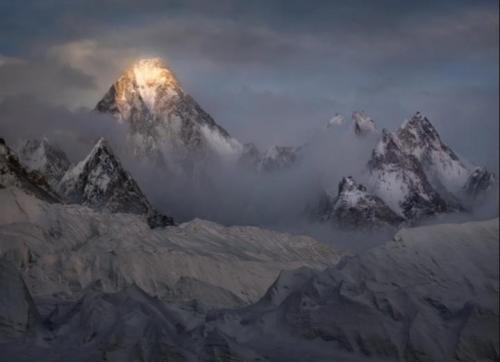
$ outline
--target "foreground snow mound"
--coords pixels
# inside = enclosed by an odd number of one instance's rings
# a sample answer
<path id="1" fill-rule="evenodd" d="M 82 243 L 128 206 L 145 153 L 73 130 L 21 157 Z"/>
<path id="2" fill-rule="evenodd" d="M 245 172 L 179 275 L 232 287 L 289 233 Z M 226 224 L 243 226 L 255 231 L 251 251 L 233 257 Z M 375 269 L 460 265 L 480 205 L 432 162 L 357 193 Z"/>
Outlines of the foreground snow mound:
<path id="1" fill-rule="evenodd" d="M 314 361 L 496 361 L 500 358 L 499 341 L 499 239 L 499 220 L 461 224 L 438 225 L 401 230 L 391 242 L 358 255 L 347 257 L 335 266 L 321 272 L 307 267 L 282 272 L 258 303 L 240 309 L 203 311 L 197 303 L 187 304 L 165 303 L 132 283 L 114 292 L 107 291 L 101 280 L 89 285 L 77 301 L 61 302 L 61 294 L 56 308 L 47 309 L 42 302 L 38 302 L 46 330 L 43 344 L 29 333 L 0 343 L 2 356 L 20 361 L 40 360 L 107 361 L 139 360 L 212 361 L 220 360 L 251 361 L 259 360 L 296 362 Z M 196 230 L 217 239 L 227 232 L 232 235 L 239 231 L 199 221 L 182 226 L 188 230 Z M 25 322 L 26 307 L 15 313 Z M 5 278 L 5 271 L 0 267 L 0 284 Z M 254 273 L 254 269 L 246 267 L 245 273 Z M 23 301 L 18 292 L 14 301 Z M 31 275 L 25 273 L 26 281 Z"/>
<path id="2" fill-rule="evenodd" d="M 18 154 L 20 162 L 30 171 L 37 171 L 44 175 L 52 188 L 56 189 L 59 182 L 70 167 L 70 163 L 65 153 L 56 146 L 52 144 L 45 138 L 40 140 L 36 139 L 23 140 L 18 147 Z"/>
<path id="3" fill-rule="evenodd" d="M 112 86 L 96 107 L 99 112 L 110 113 L 129 125 L 129 138 L 135 152 L 139 157 L 149 159 L 175 172 L 180 166 L 179 162 L 192 161 L 194 157 L 201 157 L 211 154 L 222 158 L 237 159 L 242 151 L 242 145 L 229 135 L 227 131 L 217 124 L 209 114 L 203 110 L 197 102 L 183 90 L 174 73 L 158 58 L 139 60 L 126 70 Z"/>
<path id="4" fill-rule="evenodd" d="M 49 202 L 56 202 L 60 201 L 59 196 L 52 189 L 47 182 L 46 177 L 35 171 L 28 171 L 20 162 L 18 158 L 12 150 L 6 145 L 4 140 L 0 138 L 0 189 L 3 188 L 13 186 L 20 188 L 29 193 Z"/>
<path id="5" fill-rule="evenodd" d="M 239 311 L 221 313 L 210 325 L 231 341 L 252 349 L 274 361 L 389 360 L 404 361 L 497 361 L 500 357 L 498 342 L 499 334 L 499 238 L 499 220 L 453 225 L 440 225 L 401 230 L 392 242 L 354 257 L 347 257 L 335 267 L 322 272 L 305 269 L 283 273 L 259 303 Z"/>
<path id="6" fill-rule="evenodd" d="M 68 201 L 80 204 L 101 210 L 106 210 L 112 212 L 130 213 L 148 216 L 148 220 L 152 227 L 158 226 L 173 225 L 173 219 L 159 214 L 155 211 L 131 175 L 125 171 L 120 162 L 116 157 L 105 140 L 101 138 L 96 144 L 87 157 L 64 175 L 59 185 L 59 189 Z"/>
<path id="7" fill-rule="evenodd" d="M 338 186 L 338 193 L 335 197 L 329 194 L 327 204 L 323 214 L 323 219 L 332 221 L 341 226 L 351 228 L 370 228 L 386 226 L 396 226 L 402 223 L 404 219 L 389 208 L 382 199 L 369 193 L 364 185 L 357 184 L 351 176 L 342 179 Z"/>
<path id="8" fill-rule="evenodd" d="M 100 212 L 78 205 L 49 204 L 28 195 L 15 188 L 0 189 L 0 255 L 8 255 L 18 266 L 22 266 L 25 279 L 35 298 L 54 298 L 74 300 L 79 297 L 89 285 L 99 281 L 104 292 L 116 292 L 133 283 L 151 295 L 159 297 L 164 301 L 179 301 L 186 302 L 195 299 L 209 306 L 233 306 L 252 302 L 262 296 L 281 270 L 305 266 L 321 268 L 334 264 L 339 258 L 338 254 L 311 238 L 275 232 L 255 227 L 225 227 L 208 221 L 196 220 L 177 227 L 169 227 L 162 229 L 150 229 L 140 215 Z"/>
<path id="9" fill-rule="evenodd" d="M 448 211 L 449 207 L 446 203 L 433 187 L 429 181 L 423 169 L 421 164 L 415 156 L 405 153 L 397 136 L 393 133 L 383 129 L 382 138 L 374 150 L 369 165 L 372 186 L 375 194 L 381 198 L 395 211 L 400 215 L 408 219 L 415 219 L 425 216 Z"/>

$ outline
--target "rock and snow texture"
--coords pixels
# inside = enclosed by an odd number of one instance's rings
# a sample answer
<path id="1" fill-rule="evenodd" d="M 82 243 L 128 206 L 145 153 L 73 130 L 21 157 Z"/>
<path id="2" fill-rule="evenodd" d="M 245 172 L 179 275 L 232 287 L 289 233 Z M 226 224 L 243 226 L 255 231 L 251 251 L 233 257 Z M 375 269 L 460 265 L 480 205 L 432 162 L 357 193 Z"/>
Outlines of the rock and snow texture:
<path id="1" fill-rule="evenodd" d="M 105 140 L 100 138 L 87 157 L 66 173 L 60 182 L 58 188 L 60 192 L 68 201 L 90 207 L 115 213 L 130 213 L 142 215 L 146 215 L 151 222 L 151 226 L 158 226 L 173 225 L 173 219 L 162 216 L 155 211 L 133 178 L 123 167 Z"/>
<path id="2" fill-rule="evenodd" d="M 56 202 L 60 200 L 59 197 L 49 185 L 45 177 L 37 171 L 28 171 L 20 162 L 18 158 L 12 150 L 8 147 L 3 139 L 0 139 L 0 188 L 12 186 L 18 187 L 38 197 L 50 202 Z"/>
<path id="3" fill-rule="evenodd" d="M 55 189 L 63 176 L 70 166 L 70 163 L 65 153 L 56 146 L 52 144 L 45 138 L 41 139 L 42 140 L 36 139 L 23 140 L 17 148 L 17 152 L 20 162 L 30 171 L 37 171 L 44 175 L 51 187 Z"/>
<path id="4" fill-rule="evenodd" d="M 363 136 L 374 133 L 377 131 L 375 123 L 372 118 L 369 117 L 366 113 L 362 112 L 353 112 L 352 117 L 354 131 L 356 135 Z"/>
<path id="5" fill-rule="evenodd" d="M 166 301 L 188 301 L 196 297 L 200 302 L 208 305 L 231 306 L 252 302 L 262 296 L 281 270 L 305 266 L 321 268 L 334 264 L 340 255 L 312 238 L 270 231 L 256 227 L 226 227 L 207 221 L 197 220 L 175 227 L 151 229 L 139 215 L 101 212 L 78 205 L 49 204 L 30 196 L 15 188 L 0 189 L 0 255 L 10 255 L 23 270 L 25 279 L 34 297 L 49 297 L 56 294 L 64 298 L 76 298 L 95 282 L 99 282 L 101 290 L 105 292 L 115 292 L 133 283 L 149 294 Z"/>
<path id="6" fill-rule="evenodd" d="M 178 163 L 189 162 L 194 157 L 204 157 L 208 154 L 215 155 L 224 159 L 238 159 L 242 151 L 243 146 L 236 140 L 229 135 L 227 131 L 217 124 L 209 114 L 203 110 L 193 98 L 184 91 L 172 71 L 158 58 L 140 60 L 124 73 L 111 87 L 102 100 L 98 102 L 96 109 L 100 112 L 113 114 L 122 122 L 126 122 L 129 126 L 129 137 L 136 154 L 142 157 L 146 157 L 175 171 L 180 167 Z"/>
<path id="7" fill-rule="evenodd" d="M 430 181 L 442 186 L 450 192 L 456 194 L 460 192 L 467 183 L 467 181 L 474 171 L 465 162 L 461 160 L 453 150 L 442 141 L 438 133 L 428 119 L 418 111 L 411 119 L 405 122 L 397 132 L 397 136 L 399 140 L 403 152 L 415 156 L 421 163 Z M 481 170 L 485 174 L 483 180 L 486 184 L 490 179 L 486 170 Z M 470 192 L 481 191 L 473 188 Z"/>
<path id="8" fill-rule="evenodd" d="M 380 198 L 369 193 L 365 186 L 356 183 L 352 177 L 344 177 L 338 185 L 338 192 L 335 196 L 327 194 L 328 203 L 323 214 L 323 220 L 331 220 L 341 227 L 356 228 L 369 228 L 387 226 L 396 226 L 402 223 L 404 219 L 389 208 Z"/>
<path id="9" fill-rule="evenodd" d="M 438 225 L 401 230 L 391 242 L 358 255 L 346 257 L 336 265 L 320 271 L 305 267 L 281 273 L 265 294 L 257 303 L 238 309 L 225 309 L 206 312 L 196 304 L 184 305 L 166 302 L 144 289 L 149 283 L 161 288 L 156 273 L 145 273 L 137 284 L 137 265 L 149 263 L 143 255 L 158 244 L 149 239 L 136 258 L 113 265 L 111 256 L 118 258 L 126 249 L 116 249 L 117 242 L 104 243 L 100 259 L 85 262 L 75 255 L 91 251 L 92 237 L 71 247 L 65 235 L 59 237 L 59 246 L 54 242 L 49 242 L 44 255 L 34 245 L 47 243 L 31 235 L 23 245 L 24 253 L 17 241 L 15 224 L 1 225 L 2 255 L 9 246 L 11 260 L 25 263 L 23 275 L 50 336 L 41 344 L 35 336 L 26 335 L 0 344 L 3 357 L 15 356 L 16 361 L 46 360 L 101 361 L 144 360 L 155 361 L 166 360 L 193 361 L 208 360 L 323 361 L 497 361 L 500 357 L 498 342 L 499 334 L 499 260 L 498 219 L 489 221 L 461 224 Z M 257 254 L 250 258 L 239 242 L 232 251 L 247 263 L 245 268 L 233 269 L 236 274 L 218 274 L 216 263 L 211 262 L 212 273 L 236 280 L 260 269 L 250 267 Z M 208 225 L 198 222 L 187 228 L 209 228 L 204 235 L 213 241 L 207 254 L 219 258 L 224 269 L 224 254 L 213 253 L 221 234 Z M 89 266 L 112 268 L 112 275 L 93 284 Z M 53 252 L 55 247 L 72 254 L 72 264 L 62 263 Z M 133 282 L 120 286 L 120 266 L 131 270 Z M 70 274 L 73 281 L 64 293 L 48 286 L 63 282 Z M 19 308 L 15 315 L 24 323 L 29 308 Z M 29 215 L 19 212 L 25 218 L 36 218 L 38 213 L 31 204 Z M 78 284 L 78 275 L 91 283 L 84 289 Z M 25 301 L 16 291 L 14 301 Z M 116 285 L 111 289 L 107 284 L 112 277 Z M 180 251 L 169 244 L 169 252 Z M 4 286 L 5 275 L 0 275 L 0 283 Z M 48 271 L 57 267 L 57 276 Z M 158 264 L 152 263 L 151 268 L 157 270 Z"/>
<path id="10" fill-rule="evenodd" d="M 369 163 L 370 179 L 370 185 L 373 189 L 374 194 L 378 196 L 393 210 L 407 219 L 413 219 L 448 211 L 449 207 L 432 186 L 427 177 L 419 160 L 413 155 L 405 152 L 397 135 L 384 129 L 381 139 L 373 151 L 372 157 Z"/>
<path id="11" fill-rule="evenodd" d="M 304 269 L 282 274 L 260 302 L 243 310 L 223 312 L 204 328 L 217 331 L 226 338 L 226 342 L 244 346 L 272 361 L 374 361 L 495 361 L 499 359 L 499 258 L 498 219 L 489 221 L 461 224 L 439 225 L 401 230 L 393 241 L 353 257 L 347 257 L 336 266 L 321 272 Z M 238 354 L 236 345 L 233 353 Z"/>
<path id="12" fill-rule="evenodd" d="M 495 181 L 495 176 L 493 174 L 483 167 L 476 167 L 470 174 L 463 188 L 463 192 L 467 195 L 474 197 L 490 189 L 493 185 Z"/>

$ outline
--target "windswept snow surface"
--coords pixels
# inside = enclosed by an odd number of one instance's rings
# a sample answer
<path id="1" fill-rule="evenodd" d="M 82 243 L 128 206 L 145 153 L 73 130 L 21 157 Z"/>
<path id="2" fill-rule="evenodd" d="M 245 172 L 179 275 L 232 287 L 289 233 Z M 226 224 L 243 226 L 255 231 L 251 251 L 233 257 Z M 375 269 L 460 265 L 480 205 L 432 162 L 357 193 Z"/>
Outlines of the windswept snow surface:
<path id="1" fill-rule="evenodd" d="M 49 204 L 28 195 L 16 188 L 0 189 L 0 254 L 11 256 L 24 271 L 25 279 L 35 297 L 49 297 L 55 295 L 62 299 L 78 297 L 84 289 L 97 282 L 105 292 L 117 291 L 131 284 L 135 284 L 149 294 L 165 300 L 190 300 L 196 297 L 200 302 L 213 306 L 232 306 L 253 302 L 262 295 L 281 270 L 305 266 L 323 268 L 336 262 L 340 256 L 329 248 L 309 237 L 292 235 L 270 231 L 256 227 L 225 227 L 208 221 L 196 220 L 174 227 L 152 230 L 140 215 L 100 212 L 78 205 Z M 212 287 L 211 292 L 203 296 L 194 288 L 195 284 Z"/>
<path id="2" fill-rule="evenodd" d="M 8 297 L 0 296 L 0 319 L 10 312 L 5 303 L 19 303 L 9 323 L 1 329 L 0 349 L 2 357 L 18 361 L 167 361 L 425 361 L 495 361 L 499 360 L 499 248 L 499 220 L 460 224 L 437 225 L 401 230 L 392 241 L 358 255 L 346 257 L 336 265 L 321 271 L 305 267 L 282 272 L 258 303 L 241 308 L 204 311 L 195 304 L 180 304 L 153 297 L 145 289 L 150 281 L 166 280 L 165 268 L 151 259 L 145 260 L 146 250 L 155 248 L 152 237 L 142 238 L 140 247 L 133 248 L 135 259 L 126 259 L 115 241 L 97 240 L 115 252 L 91 252 L 92 241 L 71 246 L 64 233 L 57 242 L 66 246 L 54 253 L 54 241 L 42 240 L 36 228 L 28 229 L 24 223 L 23 243 L 16 236 L 16 224 L 2 225 L 2 261 L 0 265 L 0 288 L 9 291 Z M 232 277 L 241 280 L 262 267 L 250 267 L 248 242 L 270 257 L 270 248 L 281 255 L 288 255 L 286 246 L 272 240 L 272 233 L 245 228 L 226 228 L 197 220 L 179 227 L 178 233 L 190 233 L 190 248 L 195 256 L 199 252 L 198 241 L 203 238 L 205 257 L 216 255 L 218 259 L 205 274 L 214 273 L 215 279 Z M 92 271 L 84 267 L 86 263 L 114 265 L 115 280 L 119 282 L 119 265 L 123 266 L 141 285 L 130 283 L 110 288 L 106 277 L 83 290 L 79 290 L 78 275 L 95 276 Z M 232 240 L 235 261 L 243 259 L 238 267 L 220 275 L 216 268 L 226 269 L 226 254 L 220 250 L 222 235 Z M 163 261 L 173 270 L 184 270 L 165 254 L 177 252 L 177 258 L 187 258 L 179 252 L 182 236 L 171 237 L 168 251 L 161 252 Z M 21 202 L 28 210 L 20 211 L 17 220 L 30 219 L 30 224 L 51 212 L 39 210 L 28 195 L 29 201 Z M 62 284 L 70 274 L 72 282 L 66 292 L 51 293 L 52 305 L 33 285 L 42 285 L 45 293 L 50 292 L 50 285 Z M 152 269 L 138 277 L 137 270 L 146 261 Z M 91 263 L 77 256 L 86 253 L 100 256 Z M 57 256 L 66 253 L 73 267 Z M 42 255 L 34 239 L 46 246 Z M 17 269 L 5 265 L 6 260 L 17 263 Z M 72 216 L 68 209 L 67 216 L 60 221 L 67 223 Z M 259 244 L 261 233 L 268 235 L 264 243 Z M 297 241 L 298 250 L 311 250 Z M 58 271 L 57 277 L 50 273 L 50 268 Z M 31 294 L 25 293 L 24 280 Z M 12 323 L 22 324 L 15 331 Z M 3 201 L 8 191 L 4 190 L 1 195 Z M 237 240 L 243 235 L 250 241 Z M 122 241 L 130 247 L 130 239 Z M 204 265 L 200 257 L 195 263 Z M 85 230 L 85 222 L 78 226 Z M 70 223 L 67 228 L 78 228 Z"/>

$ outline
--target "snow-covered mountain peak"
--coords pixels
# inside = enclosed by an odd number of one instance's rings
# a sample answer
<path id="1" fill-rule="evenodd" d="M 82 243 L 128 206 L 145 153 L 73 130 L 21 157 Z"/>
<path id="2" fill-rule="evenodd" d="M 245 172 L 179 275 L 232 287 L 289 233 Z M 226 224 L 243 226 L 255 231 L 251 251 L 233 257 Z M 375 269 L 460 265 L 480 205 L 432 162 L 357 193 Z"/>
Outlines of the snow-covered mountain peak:
<path id="1" fill-rule="evenodd" d="M 424 152 L 428 152 L 432 150 L 445 152 L 454 160 L 458 160 L 458 158 L 454 152 L 446 145 L 442 142 L 438 132 L 427 118 L 422 113 L 418 112 L 412 117 L 403 123 L 397 133 L 405 150 L 417 157 L 421 156 Z"/>
<path id="2" fill-rule="evenodd" d="M 370 117 L 364 112 L 353 112 L 352 118 L 354 129 L 355 134 L 360 135 L 366 135 L 371 133 L 376 132 L 376 126 L 374 120 Z"/>
<path id="3" fill-rule="evenodd" d="M 471 173 L 472 172 L 464 161 L 463 162 L 452 149 L 442 141 L 439 134 L 428 118 L 418 111 L 412 118 L 404 123 L 396 133 L 403 151 L 414 156 L 422 163 L 423 167 L 431 182 L 435 184 L 437 188 L 444 188 L 453 193 L 457 193 L 462 189 Z"/>
<path id="4" fill-rule="evenodd" d="M 169 217 L 163 216 L 155 211 L 131 175 L 125 170 L 107 142 L 104 138 L 100 138 L 85 159 L 80 162 L 66 173 L 59 184 L 59 191 L 71 202 L 79 203 L 93 208 L 106 210 L 112 212 L 118 212 L 138 214 L 147 216 L 147 220 L 151 227 L 173 225 L 173 220 Z"/>
<path id="5" fill-rule="evenodd" d="M 393 210 L 408 219 L 412 219 L 436 213 L 448 211 L 448 205 L 434 189 L 428 179 L 420 162 L 414 155 L 404 152 L 400 140 L 395 133 L 383 130 L 381 139 L 373 151 L 372 157 L 369 162 L 369 166 L 371 178 L 371 184 L 376 195 L 383 199 Z"/>
<path id="6" fill-rule="evenodd" d="M 174 73 L 158 58 L 140 60 L 126 70 L 120 78 L 113 84 L 109 90 L 96 106 L 97 111 L 114 115 L 120 121 L 129 124 L 129 132 L 128 139 L 136 156 L 146 158 L 175 172 L 182 168 L 185 163 L 192 164 L 192 157 L 199 157 L 204 158 L 213 154 L 237 160 L 243 151 L 243 146 L 236 140 L 230 136 L 226 130 L 217 124 L 213 118 L 188 94 L 181 87 Z"/>
<path id="7" fill-rule="evenodd" d="M 133 73 L 138 90 L 141 97 L 150 110 L 154 110 L 156 102 L 158 98 L 175 96 L 182 91 L 180 85 L 172 71 L 168 68 L 162 60 L 158 58 L 154 58 L 150 59 L 142 59 L 135 63 L 132 68 Z"/>

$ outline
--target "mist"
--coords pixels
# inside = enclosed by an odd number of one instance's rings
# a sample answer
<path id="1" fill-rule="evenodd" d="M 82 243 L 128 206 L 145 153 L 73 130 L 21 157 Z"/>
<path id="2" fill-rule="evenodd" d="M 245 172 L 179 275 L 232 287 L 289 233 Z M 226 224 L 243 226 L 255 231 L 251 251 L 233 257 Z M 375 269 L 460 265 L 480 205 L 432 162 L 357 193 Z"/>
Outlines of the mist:
<path id="1" fill-rule="evenodd" d="M 164 169 L 143 159 L 137 159 L 132 153 L 132 148 L 127 139 L 127 125 L 119 122 L 115 118 L 84 108 L 71 111 L 65 108 L 46 104 L 28 96 L 8 97 L 0 105 L 0 133 L 14 149 L 21 139 L 45 137 L 65 151 L 73 165 L 84 158 L 99 138 L 103 137 L 108 141 L 126 169 L 136 180 L 155 208 L 171 216 L 179 223 L 198 218 L 210 220 L 226 225 L 251 225 L 300 234 L 307 234 L 339 249 L 354 251 L 374 246 L 391 238 L 396 229 L 384 229 L 369 232 L 339 229 L 331 223 L 321 222 L 318 207 L 326 192 L 333 196 L 337 194 L 338 184 L 342 177 L 353 176 L 359 184 L 367 184 L 367 165 L 374 147 L 379 138 L 377 133 L 362 137 L 355 135 L 349 121 L 339 126 L 327 127 L 326 122 L 299 145 L 292 145 L 300 148 L 298 160 L 292 167 L 259 173 L 250 165 L 239 162 L 224 162 L 219 158 L 204 158 L 198 165 L 195 173 L 174 175 Z M 420 222 L 421 224 L 439 222 L 460 222 L 473 219 L 480 220 L 498 215 L 498 184 L 490 195 L 476 201 L 473 212 L 444 215 Z"/>

